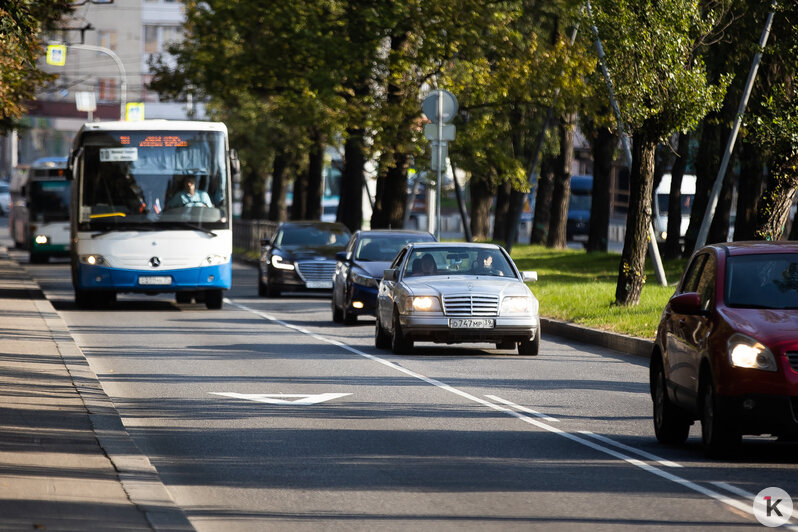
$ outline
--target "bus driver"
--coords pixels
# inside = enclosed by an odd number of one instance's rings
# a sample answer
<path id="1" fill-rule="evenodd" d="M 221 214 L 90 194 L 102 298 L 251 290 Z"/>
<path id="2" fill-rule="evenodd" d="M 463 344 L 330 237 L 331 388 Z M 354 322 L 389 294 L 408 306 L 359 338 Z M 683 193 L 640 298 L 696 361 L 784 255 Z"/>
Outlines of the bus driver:
<path id="1" fill-rule="evenodd" d="M 195 205 L 200 206 L 214 207 L 214 206 L 207 192 L 203 190 L 197 191 L 196 186 L 196 176 L 190 175 L 184 176 L 184 188 L 177 194 L 171 198 L 167 204 L 170 208 Z"/>

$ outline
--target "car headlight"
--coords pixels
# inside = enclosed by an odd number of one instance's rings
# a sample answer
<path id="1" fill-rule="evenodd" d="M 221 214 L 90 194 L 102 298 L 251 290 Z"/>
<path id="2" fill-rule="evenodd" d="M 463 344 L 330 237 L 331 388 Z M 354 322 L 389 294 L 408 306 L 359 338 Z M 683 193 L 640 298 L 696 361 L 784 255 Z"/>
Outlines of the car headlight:
<path id="1" fill-rule="evenodd" d="M 731 336 L 728 341 L 729 357 L 731 365 L 735 367 L 757 369 L 774 372 L 777 371 L 777 365 L 775 357 L 769 349 L 756 340 L 747 336 L 738 333 Z"/>
<path id="2" fill-rule="evenodd" d="M 49 241 L 49 237 L 45 235 L 39 234 L 34 237 L 34 240 L 35 244 L 39 245 L 43 245 L 48 243 Z"/>
<path id="3" fill-rule="evenodd" d="M 294 264 L 283 257 L 276 255 L 272 255 L 271 263 L 275 268 L 285 270 L 294 270 L 295 268 Z"/>
<path id="4" fill-rule="evenodd" d="M 412 312 L 432 312 L 436 311 L 440 312 L 441 308 L 439 300 L 436 296 L 406 296 L 400 300 L 400 313 L 405 314 Z"/>
<path id="5" fill-rule="evenodd" d="M 91 254 L 89 255 L 81 255 L 79 258 L 80 262 L 92 266 L 97 266 L 106 264 L 104 257 L 100 255 Z"/>
<path id="6" fill-rule="evenodd" d="M 353 271 L 351 273 L 351 279 L 353 283 L 364 286 L 377 288 L 378 284 L 378 280 L 372 277 L 366 275 L 362 275 Z"/>
<path id="7" fill-rule="evenodd" d="M 537 314 L 538 310 L 538 302 L 534 297 L 526 296 L 509 296 L 503 298 L 501 306 L 501 315 L 518 314 Z"/>
<path id="8" fill-rule="evenodd" d="M 217 265 L 224 264 L 228 262 L 228 257 L 220 255 L 208 255 L 203 261 L 203 265 L 206 266 Z"/>

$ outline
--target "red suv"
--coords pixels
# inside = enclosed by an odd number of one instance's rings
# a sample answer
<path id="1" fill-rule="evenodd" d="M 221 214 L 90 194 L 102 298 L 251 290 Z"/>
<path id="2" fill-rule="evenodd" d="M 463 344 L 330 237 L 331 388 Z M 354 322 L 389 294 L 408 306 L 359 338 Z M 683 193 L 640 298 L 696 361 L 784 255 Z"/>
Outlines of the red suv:
<path id="1" fill-rule="evenodd" d="M 676 291 L 663 311 L 650 363 L 650 382 L 656 438 L 663 443 L 684 443 L 693 421 L 701 419 L 703 445 L 708 456 L 732 455 L 739 447 L 742 434 L 767 434 L 786 437 L 798 436 L 798 242 L 739 242 L 706 246 L 694 254 L 687 267 Z"/>

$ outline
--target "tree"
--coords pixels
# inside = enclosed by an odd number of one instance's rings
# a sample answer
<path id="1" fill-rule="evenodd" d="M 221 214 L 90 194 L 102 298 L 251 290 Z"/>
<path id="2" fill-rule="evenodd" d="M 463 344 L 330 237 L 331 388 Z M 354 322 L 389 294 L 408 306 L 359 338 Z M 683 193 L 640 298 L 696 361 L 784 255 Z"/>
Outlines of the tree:
<path id="1" fill-rule="evenodd" d="M 593 21 L 604 44 L 608 69 L 611 74 L 625 130 L 632 135 L 633 141 L 629 207 L 624 245 L 616 288 L 615 303 L 622 306 L 637 305 L 645 279 L 644 267 L 649 232 L 656 146 L 677 132 L 692 129 L 707 112 L 718 107 L 728 82 L 725 78 L 716 84 L 709 83 L 703 61 L 699 53 L 705 40 L 719 21 L 719 8 L 712 9 L 691 0 L 598 0 L 593 2 Z"/>
<path id="2" fill-rule="evenodd" d="M 17 121 L 25 112 L 24 101 L 32 99 L 39 89 L 54 79 L 54 75 L 45 73 L 36 67 L 37 60 L 44 52 L 41 37 L 44 31 L 52 30 L 55 23 L 72 10 L 71 2 L 64 0 L 56 1 L 36 0 L 10 0 L 0 4 L 0 132 L 6 132 L 17 128 Z"/>

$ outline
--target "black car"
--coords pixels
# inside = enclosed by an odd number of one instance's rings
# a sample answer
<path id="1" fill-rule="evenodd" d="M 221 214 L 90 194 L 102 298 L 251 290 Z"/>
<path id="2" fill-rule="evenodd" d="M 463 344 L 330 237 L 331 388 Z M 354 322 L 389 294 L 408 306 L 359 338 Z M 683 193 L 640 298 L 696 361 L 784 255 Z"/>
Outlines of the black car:
<path id="1" fill-rule="evenodd" d="M 262 251 L 259 263 L 258 282 L 258 292 L 260 296 L 277 297 L 283 291 L 318 290 L 330 290 L 333 285 L 332 280 L 336 265 L 336 253 L 343 250 L 350 238 L 351 234 L 347 227 L 341 223 L 314 221 L 294 221 L 281 223 L 271 239 L 261 240 Z"/>
<path id="2" fill-rule="evenodd" d="M 353 323 L 360 314 L 375 314 L 378 286 L 384 271 L 404 245 L 411 242 L 436 241 L 435 237 L 429 232 L 401 230 L 372 230 L 354 232 L 344 252 L 337 253 L 338 260 L 333 278 L 332 317 L 335 322 Z"/>

